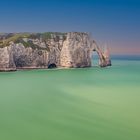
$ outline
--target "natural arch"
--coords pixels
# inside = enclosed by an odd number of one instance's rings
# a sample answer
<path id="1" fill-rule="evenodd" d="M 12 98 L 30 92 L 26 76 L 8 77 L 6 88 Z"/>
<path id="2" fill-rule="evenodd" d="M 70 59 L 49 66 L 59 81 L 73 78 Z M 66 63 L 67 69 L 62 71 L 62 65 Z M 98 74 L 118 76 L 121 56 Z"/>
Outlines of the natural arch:
<path id="1" fill-rule="evenodd" d="M 52 69 L 57 68 L 56 64 L 54 63 L 52 63 L 48 65 L 48 69 Z"/>
<path id="2" fill-rule="evenodd" d="M 99 57 L 99 66 L 103 67 L 110 66 L 111 66 L 111 62 L 109 56 L 109 52 L 105 54 L 99 47 L 95 41 L 94 42 L 93 40 L 92 51 L 96 51 Z"/>

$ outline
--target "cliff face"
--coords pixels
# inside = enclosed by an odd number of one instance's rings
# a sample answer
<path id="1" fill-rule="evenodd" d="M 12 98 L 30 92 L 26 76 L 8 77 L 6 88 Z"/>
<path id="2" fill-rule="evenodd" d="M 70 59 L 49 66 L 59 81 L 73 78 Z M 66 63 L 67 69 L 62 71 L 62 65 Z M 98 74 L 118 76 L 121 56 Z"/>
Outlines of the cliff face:
<path id="1" fill-rule="evenodd" d="M 60 64 L 60 50 L 59 50 L 56 42 L 56 44 L 52 44 L 54 43 L 53 40 L 50 44 L 49 49 L 50 50 L 48 50 L 44 48 L 40 48 L 34 49 L 30 47 L 26 48 L 25 47 L 24 45 L 20 43 L 21 44 L 13 44 L 13 59 L 17 68 L 48 68 L 49 65 L 54 64 L 57 66 L 61 65 Z"/>
<path id="2" fill-rule="evenodd" d="M 13 54 L 12 47 L 9 46 L 9 47 L 0 48 L 0 71 L 15 71 L 16 70 L 16 66 L 14 61 L 13 58 Z"/>
<path id="3" fill-rule="evenodd" d="M 69 33 L 67 36 L 67 38 L 64 42 L 61 52 L 60 57 L 60 65 L 63 67 L 87 67 L 91 66 L 91 55 L 90 46 L 91 46 L 90 42 L 90 38 L 88 34 L 84 33 Z"/>
<path id="4" fill-rule="evenodd" d="M 90 36 L 86 33 L 81 33 L 73 32 L 71 33 L 64 34 L 60 33 L 56 33 L 32 34 L 8 34 L 0 36 L 0 71 L 13 71 L 17 69 L 30 69 L 45 68 L 62 67 L 66 67 L 68 68 L 73 67 L 77 68 L 78 67 L 90 67 L 91 65 L 91 59 L 92 51 L 96 51 L 99 55 L 100 60 L 100 64 L 99 65 L 103 67 L 106 66 L 111 65 L 111 62 L 107 53 L 107 55 L 102 52 L 94 41 L 91 40 Z"/>

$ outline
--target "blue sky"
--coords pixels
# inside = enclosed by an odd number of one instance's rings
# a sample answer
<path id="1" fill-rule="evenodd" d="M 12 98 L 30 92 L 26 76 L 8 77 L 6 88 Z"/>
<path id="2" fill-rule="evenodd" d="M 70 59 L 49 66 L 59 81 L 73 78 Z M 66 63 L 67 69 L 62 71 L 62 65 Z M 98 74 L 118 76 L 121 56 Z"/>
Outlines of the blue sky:
<path id="1" fill-rule="evenodd" d="M 63 32 L 76 31 L 81 31 L 88 32 L 92 33 L 94 39 L 102 46 L 106 43 L 111 49 L 112 53 L 116 53 L 121 54 L 121 53 L 132 54 L 140 54 L 140 0 L 0 0 L 0 32 L 34 32 L 57 31 Z"/>

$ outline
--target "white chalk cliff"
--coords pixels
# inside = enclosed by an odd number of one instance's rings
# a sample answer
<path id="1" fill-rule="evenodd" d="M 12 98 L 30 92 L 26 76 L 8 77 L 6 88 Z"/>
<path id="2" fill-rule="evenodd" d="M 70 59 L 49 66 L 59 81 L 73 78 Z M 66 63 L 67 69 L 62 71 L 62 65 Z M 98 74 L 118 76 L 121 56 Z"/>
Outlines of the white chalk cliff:
<path id="1" fill-rule="evenodd" d="M 59 33 L 35 34 L 28 33 L 24 34 L 20 33 L 16 34 L 6 34 L 0 35 L 0 71 L 14 71 L 18 69 L 29 69 L 46 68 L 61 67 L 70 68 L 91 67 L 92 52 L 96 50 L 99 56 L 99 65 L 102 67 L 110 66 L 111 62 L 110 57 L 108 52 L 102 52 L 95 41 L 91 39 L 91 38 L 88 33 L 72 32 L 68 33 L 62 34 Z"/>

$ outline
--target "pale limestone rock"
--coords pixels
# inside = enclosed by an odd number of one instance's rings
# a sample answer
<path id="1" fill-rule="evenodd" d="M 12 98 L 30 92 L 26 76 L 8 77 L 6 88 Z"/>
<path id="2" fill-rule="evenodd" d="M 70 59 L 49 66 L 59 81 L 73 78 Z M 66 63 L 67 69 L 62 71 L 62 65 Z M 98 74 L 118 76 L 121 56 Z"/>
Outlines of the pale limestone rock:
<path id="1" fill-rule="evenodd" d="M 73 33 L 68 33 L 67 38 L 63 45 L 60 56 L 60 65 L 63 67 L 89 67 L 91 66 L 92 52 L 96 50 L 99 56 L 99 65 L 102 67 L 110 66 L 111 64 L 110 58 L 108 53 L 106 53 L 104 54 L 98 46 L 95 41 L 91 40 L 90 35 L 86 33 L 82 33 L 72 32 Z"/>
<path id="2" fill-rule="evenodd" d="M 33 50 L 31 47 L 25 48 L 23 44 L 19 43 L 21 44 L 15 44 L 13 47 L 14 53 L 13 55 L 15 64 L 17 68 L 47 68 L 48 66 L 48 57 L 49 53 L 45 50 L 41 50 L 37 49 Z"/>
<path id="3" fill-rule="evenodd" d="M 64 42 L 61 52 L 60 57 L 60 65 L 63 67 L 87 67 L 91 66 L 90 48 L 90 39 L 88 34 L 84 33 L 75 33 L 71 32 L 73 33 L 68 33 L 67 38 Z"/>
<path id="4" fill-rule="evenodd" d="M 91 65 L 92 52 L 96 50 L 99 56 L 99 65 L 102 67 L 110 66 L 111 64 L 110 58 L 108 52 L 102 52 L 100 48 L 98 46 L 96 42 L 91 39 L 89 34 L 85 33 L 71 32 L 72 33 L 67 33 L 64 40 L 64 36 L 60 36 L 58 40 L 57 35 L 52 35 L 52 37 L 44 42 L 42 39 L 36 39 L 24 38 L 22 39 L 26 42 L 30 41 L 34 42 L 32 43 L 38 46 L 38 48 L 34 48 L 30 47 L 31 46 L 26 47 L 21 43 L 15 43 L 11 41 L 9 46 L 2 48 L 0 48 L 0 71 L 7 71 L 19 69 L 28 69 L 43 68 L 47 68 L 51 65 L 53 64 L 57 67 L 63 67 L 70 68 L 75 67 L 73 68 L 86 67 L 90 67 Z"/>
<path id="5" fill-rule="evenodd" d="M 10 46 L 8 47 L 0 48 L 0 71 L 15 71 L 16 69 L 15 62 L 14 64 L 13 58 L 13 54 L 12 47 Z"/>

